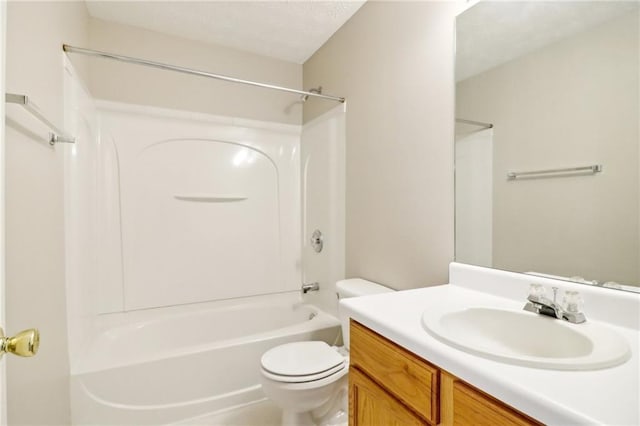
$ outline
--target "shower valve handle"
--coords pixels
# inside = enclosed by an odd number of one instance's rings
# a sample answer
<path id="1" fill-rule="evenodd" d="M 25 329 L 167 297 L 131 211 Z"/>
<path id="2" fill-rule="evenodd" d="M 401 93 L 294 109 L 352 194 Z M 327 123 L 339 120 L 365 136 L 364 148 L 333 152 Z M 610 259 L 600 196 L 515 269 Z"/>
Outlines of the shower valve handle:
<path id="1" fill-rule="evenodd" d="M 320 253 L 322 251 L 323 247 L 323 236 L 321 231 L 316 229 L 313 233 L 310 239 L 310 242 L 312 247 L 316 253 Z"/>

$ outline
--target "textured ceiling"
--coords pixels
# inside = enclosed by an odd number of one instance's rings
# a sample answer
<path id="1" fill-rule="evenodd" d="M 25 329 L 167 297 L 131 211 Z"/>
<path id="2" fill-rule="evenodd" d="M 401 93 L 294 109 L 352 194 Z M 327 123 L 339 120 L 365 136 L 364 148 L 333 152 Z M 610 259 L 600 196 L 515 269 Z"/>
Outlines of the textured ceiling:
<path id="1" fill-rule="evenodd" d="M 301 64 L 305 61 L 319 48 L 361 7 L 365 0 L 349 1 L 316 1 L 312 0 L 298 1 L 162 1 L 88 1 L 87 6 L 91 16 L 108 21 L 116 22 L 189 39 L 217 44 Z"/>
<path id="2" fill-rule="evenodd" d="M 598 25 L 627 13 L 638 13 L 638 1 L 482 1 L 460 15 L 456 21 L 456 80 L 460 81 L 570 36 Z"/>

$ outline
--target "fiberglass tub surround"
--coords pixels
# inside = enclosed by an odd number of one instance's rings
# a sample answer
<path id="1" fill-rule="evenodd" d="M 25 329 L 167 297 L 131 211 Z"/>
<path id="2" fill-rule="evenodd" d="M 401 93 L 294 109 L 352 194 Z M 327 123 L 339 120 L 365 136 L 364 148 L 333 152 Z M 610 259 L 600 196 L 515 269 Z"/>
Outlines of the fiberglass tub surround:
<path id="1" fill-rule="evenodd" d="M 68 150 L 65 172 L 66 184 L 67 258 L 70 325 L 75 328 L 79 317 L 84 325 L 97 315 L 299 290 L 300 283 L 300 162 L 299 157 L 300 127 L 296 126 L 93 100 L 77 77 L 68 60 L 66 84 L 67 114 L 79 140 Z M 72 365 L 77 349 L 76 341 L 84 340 L 87 330 L 75 329 L 70 331 Z"/>
<path id="2" fill-rule="evenodd" d="M 79 139 L 66 153 L 67 288 L 71 381 L 72 420 L 74 424 L 157 424 L 174 423 L 245 407 L 265 400 L 259 381 L 261 355 L 272 347 L 293 341 L 318 340 L 334 345 L 339 334 L 339 320 L 320 309 L 304 303 L 300 293 L 302 278 L 300 241 L 301 215 L 300 126 L 93 100 L 68 61 L 65 88 L 68 125 Z M 343 110 L 327 120 L 343 119 Z M 330 160 L 331 156 L 313 158 L 315 168 L 319 158 Z"/>
<path id="3" fill-rule="evenodd" d="M 295 262 L 298 235 L 296 214 L 299 210 L 299 129 L 294 126 L 258 128 L 259 123 L 238 124 L 239 120 L 215 123 L 191 119 L 177 115 L 165 115 L 108 104 L 100 104 L 101 135 L 112 140 L 118 157 L 124 280 L 123 292 L 124 308 L 130 310 L 297 290 L 300 284 L 298 267 Z"/>

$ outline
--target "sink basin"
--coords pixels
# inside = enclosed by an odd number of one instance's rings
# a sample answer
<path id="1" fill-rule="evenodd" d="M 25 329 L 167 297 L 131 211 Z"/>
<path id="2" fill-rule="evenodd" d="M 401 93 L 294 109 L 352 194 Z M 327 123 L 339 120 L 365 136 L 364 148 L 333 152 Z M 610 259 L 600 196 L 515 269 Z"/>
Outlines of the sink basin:
<path id="1" fill-rule="evenodd" d="M 444 306 L 437 309 L 430 309 L 424 312 L 422 319 L 423 326 L 427 332 L 445 343 L 467 352 L 504 362 L 538 368 L 568 370 L 590 370 L 610 367 L 621 364 L 628 360 L 631 353 L 627 341 L 615 331 L 604 326 L 587 321 L 582 324 L 574 324 L 529 312 L 483 307 L 477 307 L 449 310 Z"/>

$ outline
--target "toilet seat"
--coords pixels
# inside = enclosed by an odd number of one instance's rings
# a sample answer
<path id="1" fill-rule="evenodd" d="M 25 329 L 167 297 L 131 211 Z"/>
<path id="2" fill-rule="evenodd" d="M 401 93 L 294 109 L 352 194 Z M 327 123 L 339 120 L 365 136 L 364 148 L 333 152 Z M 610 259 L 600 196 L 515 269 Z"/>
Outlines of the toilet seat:
<path id="1" fill-rule="evenodd" d="M 337 373 L 346 368 L 344 364 L 331 369 L 320 373 L 309 375 L 292 376 L 278 375 L 271 373 L 263 368 L 261 373 L 266 377 L 277 382 L 290 383 L 301 383 L 317 381 L 328 377 Z"/>
<path id="2" fill-rule="evenodd" d="M 336 349 L 321 341 L 310 341 L 306 342 L 298 342 L 281 345 L 265 352 L 261 360 L 262 372 L 265 377 L 275 381 L 289 383 L 300 383 L 321 380 L 337 373 L 346 368 L 347 363 L 346 357 L 340 354 Z"/>

